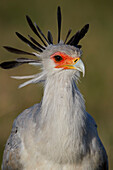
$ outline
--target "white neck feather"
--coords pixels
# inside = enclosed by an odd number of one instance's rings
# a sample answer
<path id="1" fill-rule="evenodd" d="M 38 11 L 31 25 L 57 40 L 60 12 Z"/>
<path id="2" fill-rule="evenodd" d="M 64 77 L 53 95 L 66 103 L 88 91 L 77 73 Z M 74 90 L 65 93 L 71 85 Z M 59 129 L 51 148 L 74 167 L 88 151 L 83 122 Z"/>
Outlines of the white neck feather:
<path id="1" fill-rule="evenodd" d="M 42 151 L 39 151 L 48 157 L 46 158 L 49 158 L 59 162 L 63 162 L 68 161 L 70 162 L 77 161 L 78 157 L 80 154 L 84 154 L 84 148 L 82 144 L 80 143 L 82 140 L 84 134 L 85 124 L 85 117 L 86 119 L 84 101 L 81 94 L 80 93 L 72 78 L 72 76 L 67 75 L 67 72 L 62 74 L 57 74 L 53 76 L 48 77 L 46 81 L 43 99 L 42 102 L 40 118 L 40 128 L 38 129 L 38 133 L 42 134 L 42 138 L 41 136 L 40 139 L 39 143 L 41 142 L 40 150 Z M 76 155 L 75 157 L 75 153 L 76 151 Z"/>

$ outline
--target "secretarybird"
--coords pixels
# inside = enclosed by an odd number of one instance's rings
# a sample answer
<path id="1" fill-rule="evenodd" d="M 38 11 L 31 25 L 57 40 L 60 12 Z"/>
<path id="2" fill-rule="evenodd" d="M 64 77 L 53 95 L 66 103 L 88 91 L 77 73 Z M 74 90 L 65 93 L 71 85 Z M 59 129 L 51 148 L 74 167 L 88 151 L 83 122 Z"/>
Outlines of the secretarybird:
<path id="1" fill-rule="evenodd" d="M 85 109 L 84 99 L 78 89 L 76 83 L 79 78 L 81 72 L 85 75 L 85 68 L 81 58 L 82 51 L 81 50 L 81 45 L 78 45 L 80 40 L 84 37 L 88 30 L 89 24 L 85 25 L 82 29 L 72 36 L 70 40 L 67 40 L 71 32 L 70 28 L 64 41 L 60 40 L 61 26 L 61 10 L 59 6 L 57 11 L 58 27 L 58 43 L 53 45 L 53 38 L 51 33 L 49 30 L 46 38 L 36 23 L 34 25 L 30 18 L 26 16 L 28 24 L 32 30 L 38 37 L 42 41 L 43 45 L 39 44 L 33 37 L 29 36 L 30 40 L 26 39 L 24 36 L 17 32 L 16 35 L 25 43 L 38 52 L 32 52 L 32 53 L 7 46 L 4 48 L 11 52 L 24 55 L 29 55 L 38 57 L 38 59 L 18 58 L 14 61 L 10 61 L 1 63 L 0 68 L 9 69 L 26 63 L 37 66 L 41 66 L 42 72 L 38 74 L 27 76 L 18 76 L 12 77 L 18 79 L 31 79 L 19 86 L 20 88 L 31 83 L 44 82 L 44 94 L 41 102 L 24 111 L 15 119 L 12 130 L 4 151 L 2 167 L 3 170 L 108 170 L 108 161 L 106 152 L 97 132 L 97 127 L 93 118 L 89 115 Z"/>

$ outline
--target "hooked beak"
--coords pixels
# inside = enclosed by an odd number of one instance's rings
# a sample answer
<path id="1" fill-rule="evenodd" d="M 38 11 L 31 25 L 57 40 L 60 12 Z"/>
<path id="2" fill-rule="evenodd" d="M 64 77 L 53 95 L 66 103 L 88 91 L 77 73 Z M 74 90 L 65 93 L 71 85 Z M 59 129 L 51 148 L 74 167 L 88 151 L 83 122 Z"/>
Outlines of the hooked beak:
<path id="1" fill-rule="evenodd" d="M 76 58 L 72 58 L 67 61 L 66 61 L 63 63 L 56 66 L 55 68 L 59 68 L 68 69 L 74 69 L 79 71 L 83 73 L 83 78 L 85 74 L 85 68 L 84 64 L 80 58 L 81 57 L 74 57 Z"/>
<path id="2" fill-rule="evenodd" d="M 74 68 L 79 71 L 83 73 L 83 78 L 85 74 L 85 68 L 84 64 L 80 58 L 76 63 L 77 64 L 73 65 Z"/>

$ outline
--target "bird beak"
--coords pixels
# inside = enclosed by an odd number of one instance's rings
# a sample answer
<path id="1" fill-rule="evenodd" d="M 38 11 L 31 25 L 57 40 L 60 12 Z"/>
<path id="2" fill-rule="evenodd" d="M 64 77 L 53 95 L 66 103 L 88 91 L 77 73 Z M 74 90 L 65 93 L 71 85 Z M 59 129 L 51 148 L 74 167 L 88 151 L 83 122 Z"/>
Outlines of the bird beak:
<path id="1" fill-rule="evenodd" d="M 80 58 L 81 57 L 76 57 L 74 58 L 70 58 L 62 63 L 57 65 L 55 68 L 71 69 L 74 69 L 79 71 L 83 73 L 83 78 L 85 74 L 85 68 L 84 64 Z"/>
<path id="2" fill-rule="evenodd" d="M 83 78 L 85 74 L 85 68 L 84 64 L 80 58 L 73 66 L 75 69 L 83 73 Z"/>

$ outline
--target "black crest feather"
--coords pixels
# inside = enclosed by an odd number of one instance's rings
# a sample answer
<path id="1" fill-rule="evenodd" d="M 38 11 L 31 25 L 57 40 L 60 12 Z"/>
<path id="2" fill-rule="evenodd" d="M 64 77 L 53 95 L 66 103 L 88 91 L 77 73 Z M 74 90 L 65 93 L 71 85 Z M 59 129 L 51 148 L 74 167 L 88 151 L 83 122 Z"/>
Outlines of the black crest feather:
<path id="1" fill-rule="evenodd" d="M 51 33 L 48 29 L 48 35 L 47 33 L 48 41 L 51 43 L 49 44 L 53 44 L 53 38 Z"/>
<path id="2" fill-rule="evenodd" d="M 40 48 L 44 50 L 46 48 L 44 47 L 40 44 L 32 37 L 29 35 L 28 35 L 31 41 Z"/>
<path id="3" fill-rule="evenodd" d="M 35 25 L 37 29 L 45 40 L 46 40 L 47 43 L 50 44 L 49 42 L 39 27 L 35 22 Z M 47 46 L 47 45 L 46 44 L 46 46 Z"/>
<path id="4" fill-rule="evenodd" d="M 45 46 L 47 46 L 45 42 L 43 40 L 39 34 L 32 21 L 29 16 L 26 16 L 27 21 L 29 25 L 33 32 L 37 35 L 44 45 Z"/>
<path id="5" fill-rule="evenodd" d="M 32 48 L 37 51 L 42 52 L 42 50 L 38 47 L 36 46 L 23 36 L 19 33 L 17 31 L 16 34 L 18 37 L 19 38 L 24 42 L 26 43 Z"/>
<path id="6" fill-rule="evenodd" d="M 29 55 L 36 56 L 32 53 L 31 53 L 18 49 L 12 47 L 6 46 L 2 46 L 8 51 L 16 54 Z"/>
<path id="7" fill-rule="evenodd" d="M 72 30 L 70 28 L 66 36 L 64 43 L 65 44 Z"/>
<path id="8" fill-rule="evenodd" d="M 77 33 L 73 35 L 69 41 L 66 43 L 69 45 L 74 45 L 74 42 L 78 39 L 79 35 L 79 30 Z M 77 45 L 77 44 L 76 43 L 76 45 Z"/>
<path id="9" fill-rule="evenodd" d="M 57 15 L 58 27 L 58 44 L 60 42 L 60 38 L 61 28 L 61 9 L 59 5 L 57 11 Z"/>
<path id="10" fill-rule="evenodd" d="M 10 61 L 4 62 L 0 64 L 0 67 L 4 69 L 11 69 L 15 67 L 17 67 L 23 64 L 30 63 L 40 63 L 40 61 L 39 60 L 35 60 L 26 58 L 18 58 L 14 61 Z"/>
<path id="11" fill-rule="evenodd" d="M 7 61 L 9 62 L 4 62 L 0 64 L 0 67 L 4 69 L 10 69 L 21 65 L 22 64 L 16 61 Z"/>
<path id="12" fill-rule="evenodd" d="M 69 41 L 68 40 L 67 44 L 75 46 L 77 46 L 80 40 L 84 37 L 87 32 L 89 28 L 89 24 L 86 24 L 83 28 L 74 35 L 73 35 Z"/>

